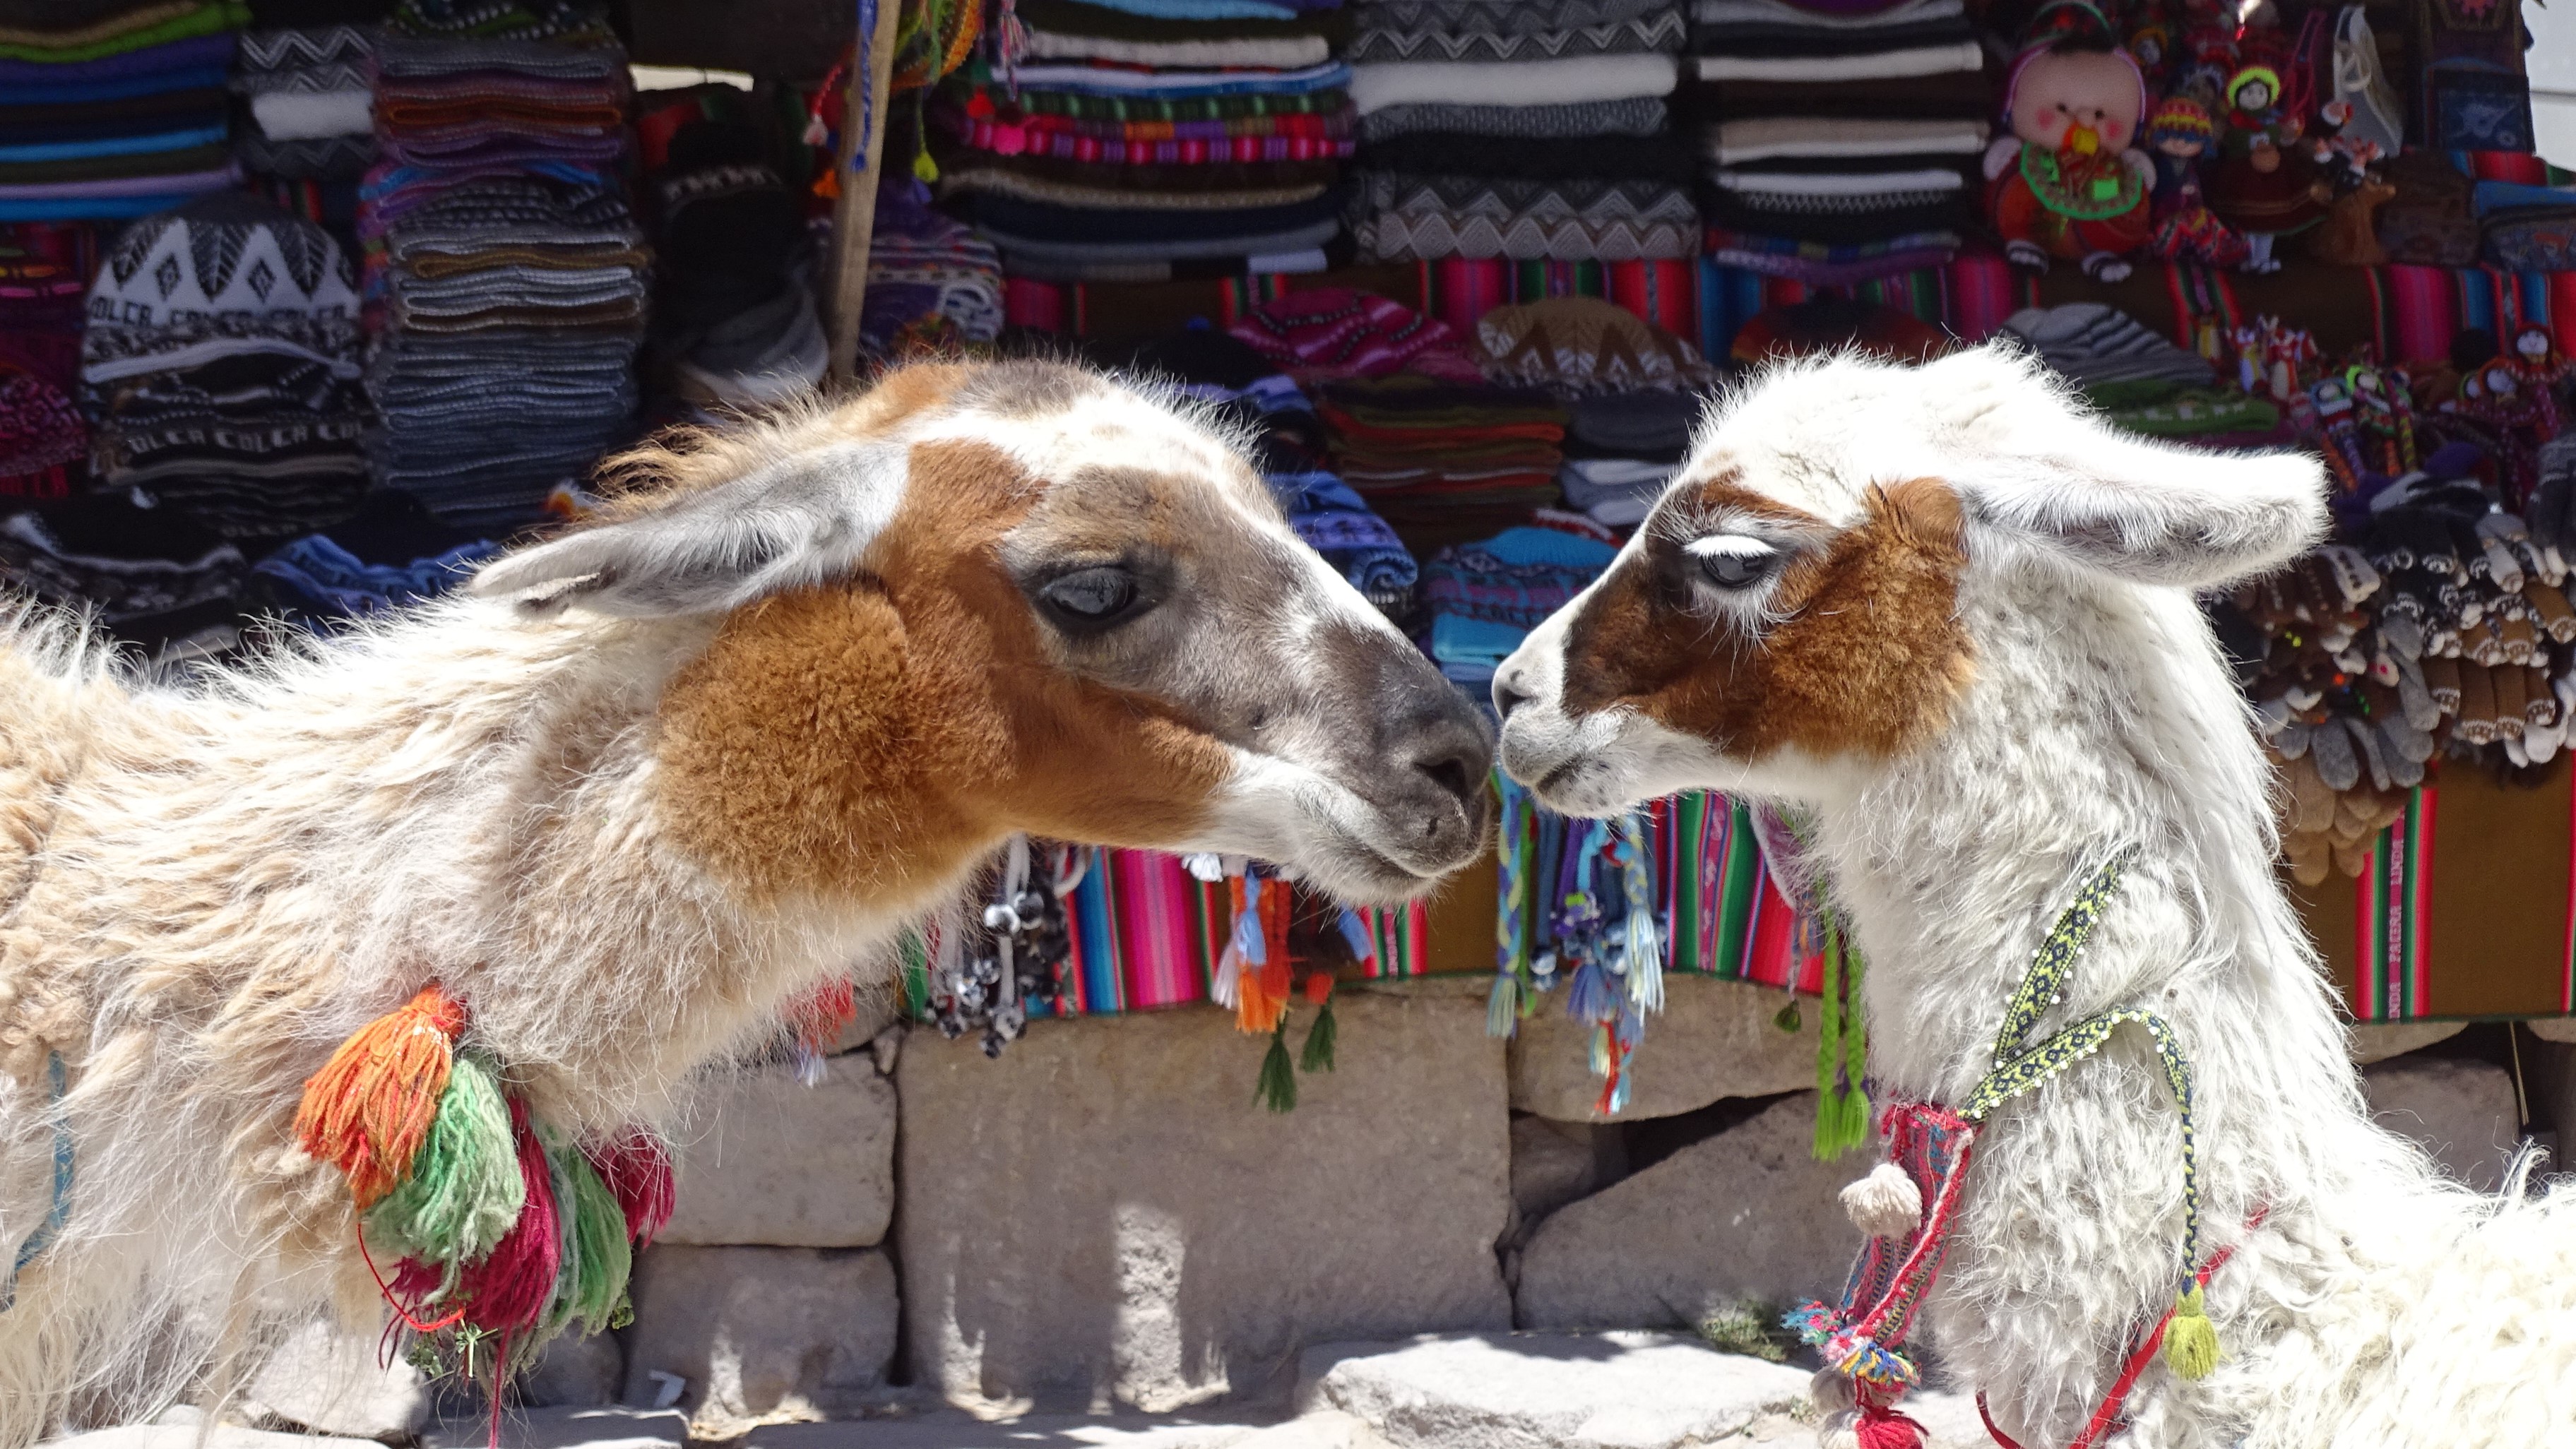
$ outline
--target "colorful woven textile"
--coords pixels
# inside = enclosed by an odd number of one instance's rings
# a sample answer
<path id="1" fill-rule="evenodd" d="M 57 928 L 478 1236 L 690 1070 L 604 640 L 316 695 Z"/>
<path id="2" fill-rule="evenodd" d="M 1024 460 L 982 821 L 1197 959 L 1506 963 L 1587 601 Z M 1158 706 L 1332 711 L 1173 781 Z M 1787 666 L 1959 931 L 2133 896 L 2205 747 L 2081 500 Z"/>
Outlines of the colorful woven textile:
<path id="1" fill-rule="evenodd" d="M 163 211 L 194 196 L 231 188 L 239 180 L 226 147 L 230 109 L 221 83 L 244 12 L 236 0 L 174 0 L 161 4 L 128 4 L 90 23 L 51 29 L 0 29 L 0 221 L 128 218 Z"/>

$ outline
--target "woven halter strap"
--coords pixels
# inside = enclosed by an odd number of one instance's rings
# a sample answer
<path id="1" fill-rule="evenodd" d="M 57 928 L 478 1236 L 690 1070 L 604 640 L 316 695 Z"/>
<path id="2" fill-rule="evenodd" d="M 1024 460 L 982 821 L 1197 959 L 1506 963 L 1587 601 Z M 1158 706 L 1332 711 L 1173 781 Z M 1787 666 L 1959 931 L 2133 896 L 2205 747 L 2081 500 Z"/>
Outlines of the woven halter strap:
<path id="1" fill-rule="evenodd" d="M 2186 1287 L 2193 1274 L 2199 1233 L 2200 1195 L 2194 1122 L 2192 1069 L 2167 1022 L 2134 1006 L 2111 1008 L 2081 1019 L 2032 1046 L 2028 1039 L 2044 1013 L 2063 1002 L 2066 981 L 2125 874 L 2140 852 L 2134 844 L 2117 851 L 2092 873 L 2040 943 L 2027 974 L 2010 1000 L 1996 1041 L 1991 1068 L 1957 1112 L 1961 1118 L 1982 1124 L 2001 1103 L 2026 1094 L 2103 1049 L 2121 1024 L 2136 1023 L 2150 1034 L 2179 1114 L 2184 1185 L 2185 1229 L 2178 1270 Z"/>
<path id="2" fill-rule="evenodd" d="M 1880 1121 L 1893 1157 L 1922 1191 L 1923 1215 L 1915 1231 L 1903 1239 L 1872 1238 L 1865 1243 L 1839 1306 L 1811 1302 L 1784 1320 L 1822 1350 L 1827 1364 L 1850 1379 L 1867 1428 L 1905 1422 L 1894 1405 L 1919 1376 L 1904 1347 L 1912 1322 L 1938 1277 L 1974 1148 L 1993 1111 L 2101 1051 L 2122 1024 L 2136 1024 L 2150 1035 L 2181 1122 L 2186 1218 L 2176 1303 L 2155 1323 L 2081 1443 L 2088 1447 L 2114 1421 L 2139 1373 L 2183 1318 L 2205 1350 L 2188 1376 L 2206 1372 L 2216 1353 L 2198 1293 L 2230 1249 L 2197 1266 L 2200 1199 L 2190 1066 L 2167 1022 L 2143 1009 L 2116 1006 L 2078 1020 L 2033 1044 L 2040 1020 L 2064 1002 L 2067 981 L 2139 850 L 2134 844 L 2111 853 L 2083 882 L 2037 947 L 2028 971 L 2008 1002 L 1987 1073 L 1955 1112 L 1929 1102 L 1892 1103 Z"/>

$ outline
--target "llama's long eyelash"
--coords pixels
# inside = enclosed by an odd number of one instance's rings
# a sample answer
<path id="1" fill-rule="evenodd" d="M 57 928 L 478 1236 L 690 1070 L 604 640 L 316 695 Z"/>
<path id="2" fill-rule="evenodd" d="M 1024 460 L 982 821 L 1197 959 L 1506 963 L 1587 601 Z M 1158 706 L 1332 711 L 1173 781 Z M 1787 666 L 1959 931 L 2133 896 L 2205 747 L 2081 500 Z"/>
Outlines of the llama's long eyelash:
<path id="1" fill-rule="evenodd" d="M 1748 535 L 1721 533 L 1699 538 L 1684 545 L 1684 552 L 1699 558 L 1727 557 L 1762 558 L 1777 555 L 1781 550 L 1772 543 Z"/>

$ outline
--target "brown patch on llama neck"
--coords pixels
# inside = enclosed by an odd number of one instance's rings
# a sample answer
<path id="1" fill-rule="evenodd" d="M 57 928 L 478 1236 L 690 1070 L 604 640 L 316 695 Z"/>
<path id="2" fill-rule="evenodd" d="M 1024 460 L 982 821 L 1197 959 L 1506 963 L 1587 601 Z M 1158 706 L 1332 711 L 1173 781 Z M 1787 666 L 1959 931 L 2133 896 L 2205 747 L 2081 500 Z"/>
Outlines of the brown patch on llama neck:
<path id="1" fill-rule="evenodd" d="M 1787 563 L 1768 602 L 1776 622 L 1756 634 L 1689 609 L 1690 573 L 1699 565 L 1675 540 L 1657 535 L 1602 583 L 1569 628 L 1564 699 L 1567 712 L 1578 716 L 1621 703 L 1741 758 L 1760 758 L 1789 745 L 1823 758 L 1849 753 L 1885 759 L 1913 748 L 1939 729 L 1972 671 L 1971 643 L 1956 615 L 1958 577 L 1966 562 L 1958 497 L 1938 479 L 1917 479 L 1870 491 L 1866 518 Z M 1703 486 L 1696 503 L 1822 528 L 1821 521 L 1721 479 Z"/>
<path id="2" fill-rule="evenodd" d="M 1223 748 L 1162 705 L 1074 675 L 1049 658 L 1029 605 L 1002 565 L 997 544 L 1035 505 L 1044 488 L 997 448 L 950 441 L 914 448 L 905 501 L 871 551 L 875 576 L 796 591 L 742 609 L 724 623 L 708 650 L 676 676 L 663 701 L 662 806 L 673 837 L 736 885 L 764 898 L 792 892 L 893 899 L 937 887 L 1016 829 L 1093 843 L 1146 845 L 1186 836 L 1232 766 Z"/>

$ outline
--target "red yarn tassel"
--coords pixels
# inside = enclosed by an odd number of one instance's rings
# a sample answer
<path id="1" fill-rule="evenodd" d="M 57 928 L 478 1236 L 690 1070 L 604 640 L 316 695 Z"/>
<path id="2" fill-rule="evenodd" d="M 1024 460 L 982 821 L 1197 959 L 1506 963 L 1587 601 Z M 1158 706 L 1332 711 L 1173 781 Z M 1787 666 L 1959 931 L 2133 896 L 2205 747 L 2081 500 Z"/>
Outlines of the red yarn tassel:
<path id="1" fill-rule="evenodd" d="M 512 1096 L 508 1104 L 527 1198 L 517 1222 L 483 1260 L 460 1271 L 455 1292 L 469 1322 L 487 1332 L 534 1326 L 550 1304 L 560 1267 L 561 1233 L 546 1154 L 531 1127 L 524 1101 Z"/>
<path id="2" fill-rule="evenodd" d="M 347 1175 L 358 1210 L 368 1209 L 404 1178 L 434 1118 L 453 1063 L 453 1040 L 468 1020 L 465 1008 L 433 983 L 421 989 L 409 1003 L 353 1033 L 306 1083 L 294 1126 L 297 1141 L 311 1157 L 334 1164 Z"/>
<path id="3" fill-rule="evenodd" d="M 819 1055 L 829 1055 L 837 1046 L 842 1032 L 858 1015 L 854 985 L 848 978 L 823 983 L 791 1001 L 785 1011 L 785 1016 L 798 1043 Z"/>
<path id="4" fill-rule="evenodd" d="M 1924 1427 L 1918 1422 L 1887 1407 L 1866 1405 L 1854 1430 L 1858 1449 L 1923 1449 L 1927 1436 Z"/>
<path id="5" fill-rule="evenodd" d="M 630 1237 L 639 1247 L 648 1246 L 667 1224 L 675 1205 L 675 1178 L 667 1147 L 657 1135 L 639 1128 L 614 1141 L 584 1146 L 585 1155 L 623 1209 Z"/>

